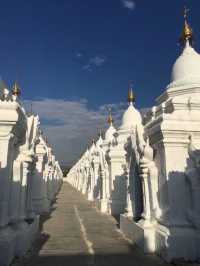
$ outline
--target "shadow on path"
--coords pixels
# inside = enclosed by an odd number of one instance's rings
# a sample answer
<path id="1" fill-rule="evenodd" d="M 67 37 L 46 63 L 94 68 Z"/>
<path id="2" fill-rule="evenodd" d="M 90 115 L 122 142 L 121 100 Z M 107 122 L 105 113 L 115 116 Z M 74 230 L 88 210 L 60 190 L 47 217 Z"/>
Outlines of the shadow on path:
<path id="1" fill-rule="evenodd" d="M 88 202 L 85 197 L 75 190 L 69 185 L 69 184 L 64 183 L 51 212 L 50 215 L 44 215 L 41 217 L 40 226 L 41 232 L 39 237 L 34 245 L 33 249 L 29 255 L 25 257 L 23 261 L 15 265 L 24 266 L 84 266 L 88 265 L 103 266 L 146 266 L 144 265 L 153 266 L 164 266 L 168 265 L 156 256 L 145 255 L 134 245 L 132 245 L 123 238 L 122 234 L 119 233 L 116 220 L 110 216 L 102 214 L 94 208 L 92 203 Z M 78 220 L 76 212 L 78 212 Z"/>

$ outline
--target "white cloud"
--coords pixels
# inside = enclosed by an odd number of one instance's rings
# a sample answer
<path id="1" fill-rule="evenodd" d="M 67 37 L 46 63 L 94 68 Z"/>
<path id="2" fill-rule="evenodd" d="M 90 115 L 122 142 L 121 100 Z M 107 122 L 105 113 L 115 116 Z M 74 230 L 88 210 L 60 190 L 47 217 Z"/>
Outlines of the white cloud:
<path id="1" fill-rule="evenodd" d="M 131 0 L 121 0 L 122 3 L 124 7 L 129 9 L 130 10 L 134 10 L 135 8 L 135 2 Z"/>
<path id="2" fill-rule="evenodd" d="M 24 101 L 25 107 L 28 111 L 32 102 L 33 113 L 34 112 L 40 115 L 41 127 L 43 129 L 44 133 L 48 137 L 49 141 L 53 147 L 59 161 L 65 163 L 70 163 L 77 160 L 80 153 L 84 151 L 87 145 L 97 134 L 99 129 L 103 129 L 107 128 L 107 124 L 108 108 L 111 106 L 116 126 L 119 124 L 123 112 L 127 105 L 123 103 L 103 105 L 96 110 L 88 109 L 87 102 L 84 98 L 78 101 L 70 101 L 59 99 L 41 99 L 43 100 L 27 101 L 29 100 Z"/>
<path id="3" fill-rule="evenodd" d="M 83 70 L 93 71 L 92 70 L 92 65 L 90 65 L 89 63 L 83 66 Z"/>
<path id="4" fill-rule="evenodd" d="M 96 56 L 90 59 L 90 64 L 92 64 L 96 66 L 100 66 L 105 63 L 106 59 L 105 57 Z"/>
<path id="5" fill-rule="evenodd" d="M 106 57 L 104 56 L 96 56 L 91 58 L 90 58 L 88 63 L 85 65 L 83 67 L 84 70 L 92 71 L 94 67 L 99 67 L 103 65 L 106 61 Z"/>
<path id="6" fill-rule="evenodd" d="M 82 53 L 78 53 L 77 52 L 76 57 L 79 58 L 83 57 L 83 54 Z"/>

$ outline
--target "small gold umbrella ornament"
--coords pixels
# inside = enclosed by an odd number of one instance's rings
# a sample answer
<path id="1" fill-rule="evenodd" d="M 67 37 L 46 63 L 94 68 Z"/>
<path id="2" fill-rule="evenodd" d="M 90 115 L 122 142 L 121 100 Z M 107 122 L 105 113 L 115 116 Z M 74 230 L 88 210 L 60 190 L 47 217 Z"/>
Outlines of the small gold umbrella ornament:
<path id="1" fill-rule="evenodd" d="M 193 43 L 193 31 L 187 20 L 187 15 L 189 11 L 190 10 L 185 7 L 184 8 L 184 25 L 181 35 L 179 39 L 180 44 L 184 46 L 188 41 L 191 46 Z"/>
<path id="2" fill-rule="evenodd" d="M 128 101 L 130 104 L 135 102 L 135 98 L 136 100 L 134 93 L 133 92 L 132 85 L 132 81 L 129 81 L 129 86 L 128 97 Z"/>
<path id="3" fill-rule="evenodd" d="M 21 90 L 17 82 L 15 81 L 12 91 L 12 95 L 16 98 L 15 99 L 21 95 Z"/>

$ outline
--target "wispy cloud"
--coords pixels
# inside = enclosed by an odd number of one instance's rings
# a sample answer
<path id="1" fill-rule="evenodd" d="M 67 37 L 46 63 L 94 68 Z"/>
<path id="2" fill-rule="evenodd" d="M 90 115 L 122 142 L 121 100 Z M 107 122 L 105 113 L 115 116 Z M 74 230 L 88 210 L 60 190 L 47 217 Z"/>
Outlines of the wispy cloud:
<path id="1" fill-rule="evenodd" d="M 76 54 L 77 59 L 78 58 L 83 57 L 83 54 L 79 52 L 79 53 Z"/>
<path id="2" fill-rule="evenodd" d="M 70 101 L 59 99 L 41 99 L 43 100 L 27 101 L 29 100 L 24 101 L 26 109 L 31 109 L 27 107 L 32 103 L 33 111 L 35 111 L 39 114 L 43 131 L 47 136 L 50 142 L 53 147 L 58 158 L 63 163 L 70 163 L 77 160 L 80 153 L 84 151 L 88 143 L 96 136 L 99 129 L 105 129 L 108 127 L 107 122 L 108 110 L 111 106 L 116 126 L 120 125 L 121 117 L 127 105 L 122 103 L 103 105 L 96 110 L 88 108 L 87 100 L 83 99 L 76 101 Z"/>
<path id="3" fill-rule="evenodd" d="M 89 63 L 83 66 L 83 70 L 92 71 L 92 67 Z"/>
<path id="4" fill-rule="evenodd" d="M 91 58 L 90 58 L 88 63 L 83 66 L 84 71 L 85 70 L 92 71 L 95 67 L 99 67 L 103 65 L 106 61 L 106 57 L 104 56 L 96 56 Z"/>
<path id="5" fill-rule="evenodd" d="M 131 0 L 121 0 L 122 3 L 124 7 L 130 10 L 134 10 L 135 8 L 135 2 Z"/>
<path id="6" fill-rule="evenodd" d="M 105 63 L 106 59 L 105 57 L 96 56 L 90 59 L 90 64 L 92 64 L 98 67 L 99 66 L 100 66 Z"/>

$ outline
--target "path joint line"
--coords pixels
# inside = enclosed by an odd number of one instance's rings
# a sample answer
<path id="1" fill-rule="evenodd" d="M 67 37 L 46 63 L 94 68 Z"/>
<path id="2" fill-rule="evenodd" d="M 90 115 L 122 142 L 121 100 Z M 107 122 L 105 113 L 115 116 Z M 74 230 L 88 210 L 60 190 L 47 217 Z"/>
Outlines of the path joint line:
<path id="1" fill-rule="evenodd" d="M 89 254 L 94 255 L 93 243 L 89 240 L 87 236 L 87 232 L 85 227 L 83 223 L 83 219 L 80 216 L 78 209 L 76 205 L 74 205 L 74 208 L 75 214 L 79 222 L 80 226 L 84 241 L 87 247 Z"/>

